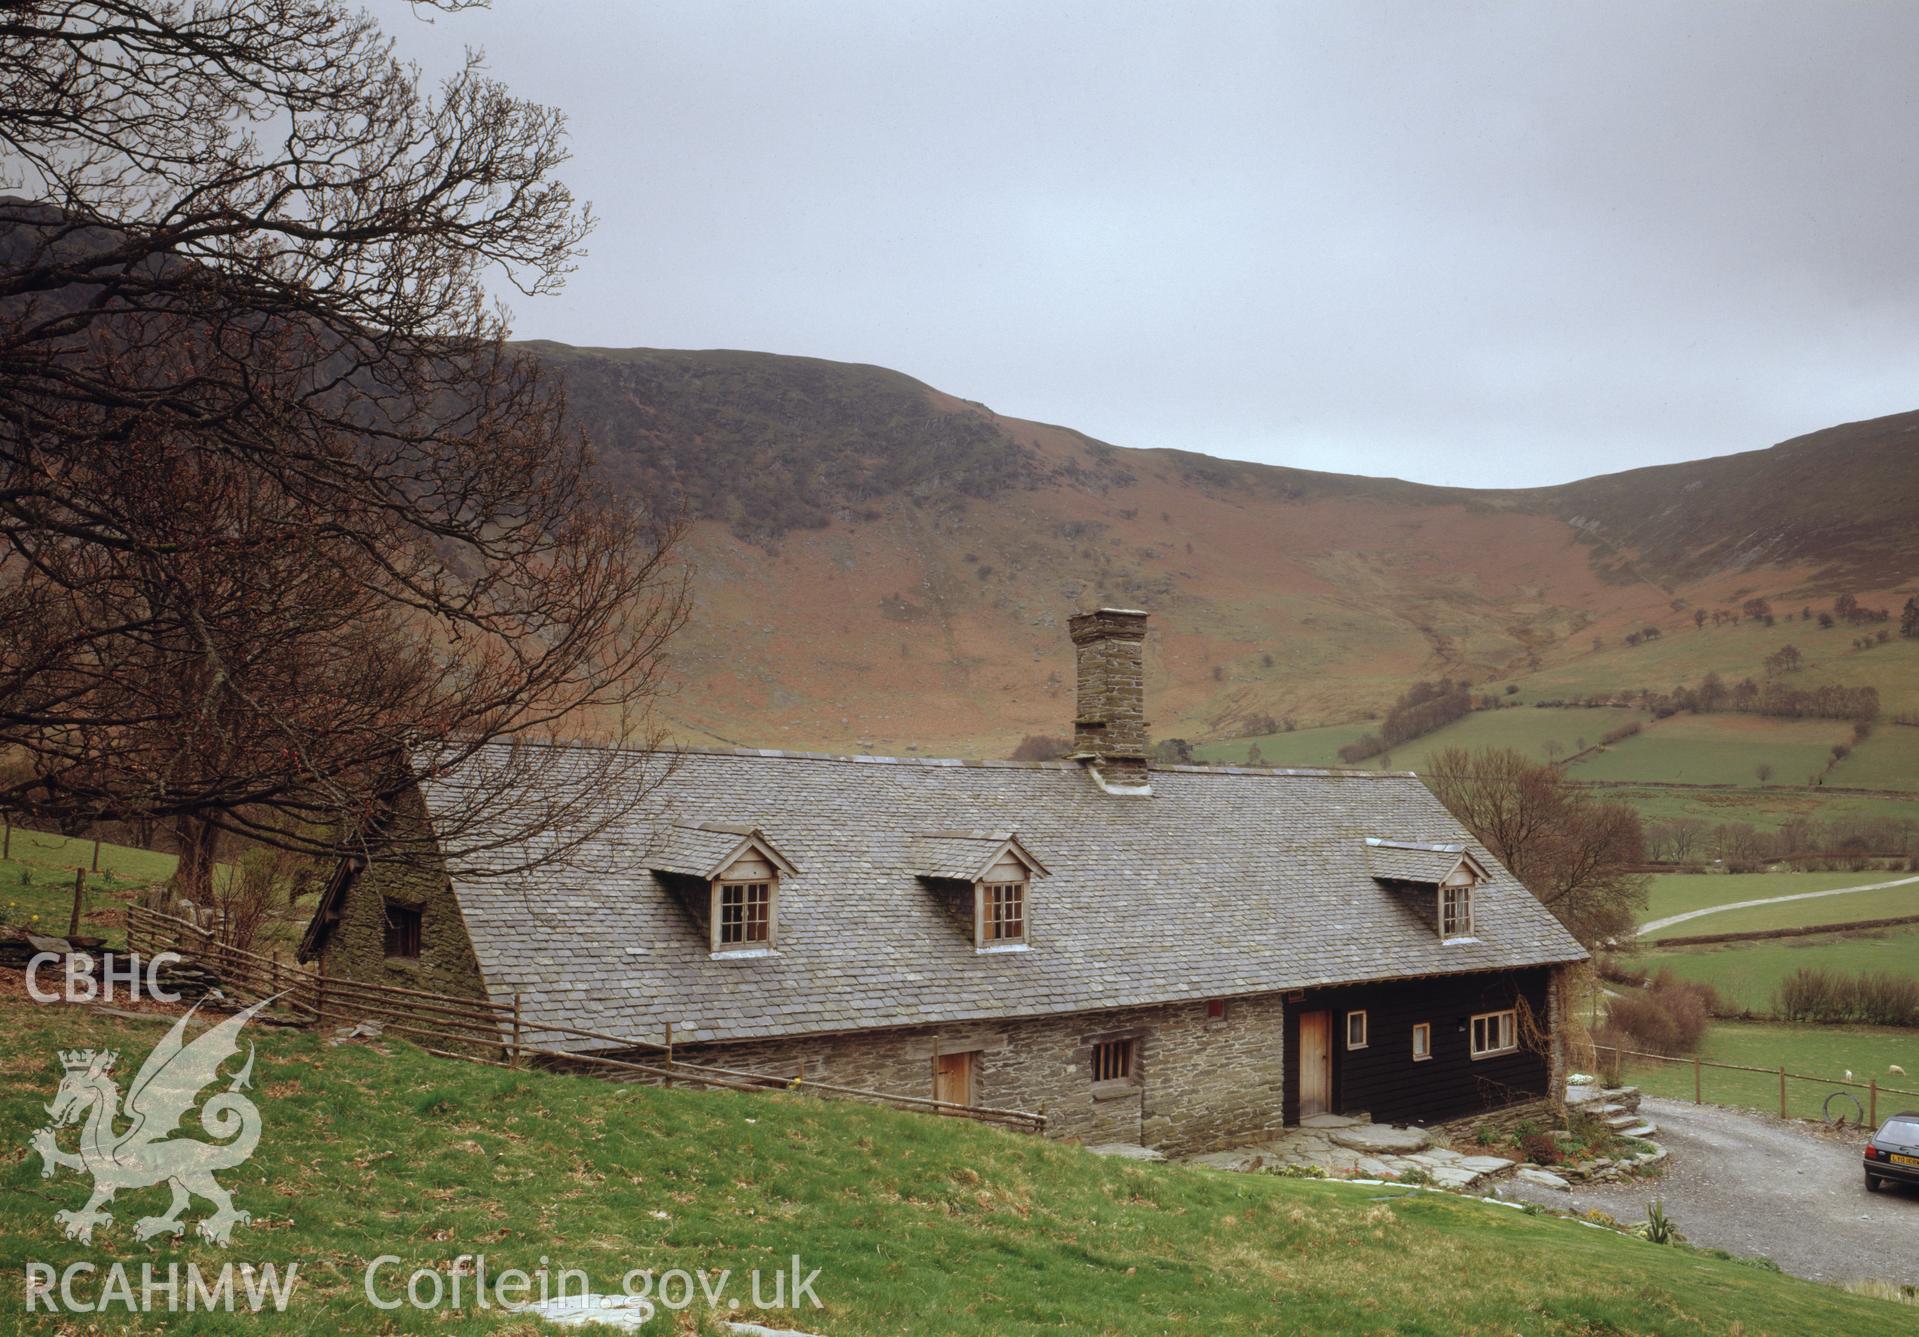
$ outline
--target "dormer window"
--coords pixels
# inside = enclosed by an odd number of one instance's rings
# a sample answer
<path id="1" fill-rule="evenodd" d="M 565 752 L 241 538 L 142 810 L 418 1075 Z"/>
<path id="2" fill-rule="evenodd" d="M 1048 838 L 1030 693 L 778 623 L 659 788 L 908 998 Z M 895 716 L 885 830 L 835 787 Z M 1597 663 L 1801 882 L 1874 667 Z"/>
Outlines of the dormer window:
<path id="1" fill-rule="evenodd" d="M 1026 941 L 1025 903 L 1028 883 L 1024 879 L 1016 881 L 986 882 L 976 884 L 980 903 L 977 910 L 979 929 L 979 946 L 1022 944 Z"/>
<path id="2" fill-rule="evenodd" d="M 771 946 L 774 877 L 763 880 L 739 881 L 721 881 L 717 883 L 718 912 L 717 917 L 718 930 L 714 950 L 738 949 Z"/>
<path id="3" fill-rule="evenodd" d="M 909 855 L 913 870 L 942 901 L 951 916 L 963 926 L 977 953 L 1025 951 L 1030 945 L 1031 923 L 1030 888 L 1033 880 L 1047 875 L 1047 871 L 1010 831 L 945 831 L 912 838 Z"/>
<path id="4" fill-rule="evenodd" d="M 1416 842 L 1369 838 L 1364 842 L 1368 869 L 1374 879 L 1405 894 L 1407 909 L 1436 931 L 1443 942 L 1451 943 L 1476 942 L 1472 892 L 1477 885 L 1489 879 L 1489 871 L 1463 844 Z"/>
<path id="5" fill-rule="evenodd" d="M 741 825 L 673 825 L 658 833 L 648 863 L 706 935 L 709 953 L 716 957 L 769 955 L 777 951 L 779 935 L 779 897 L 781 878 L 798 874 L 798 869 L 756 827 Z"/>

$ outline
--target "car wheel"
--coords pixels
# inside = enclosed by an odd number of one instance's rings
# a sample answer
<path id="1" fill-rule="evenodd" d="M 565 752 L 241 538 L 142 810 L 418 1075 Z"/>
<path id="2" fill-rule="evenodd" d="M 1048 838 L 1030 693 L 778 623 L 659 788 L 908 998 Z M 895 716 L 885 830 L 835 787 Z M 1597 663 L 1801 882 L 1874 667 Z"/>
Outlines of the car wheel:
<path id="1" fill-rule="evenodd" d="M 1882 1186 L 1882 1181 L 1877 1177 L 1866 1171 L 1865 1176 L 1865 1187 L 1870 1192 L 1879 1192 Z"/>

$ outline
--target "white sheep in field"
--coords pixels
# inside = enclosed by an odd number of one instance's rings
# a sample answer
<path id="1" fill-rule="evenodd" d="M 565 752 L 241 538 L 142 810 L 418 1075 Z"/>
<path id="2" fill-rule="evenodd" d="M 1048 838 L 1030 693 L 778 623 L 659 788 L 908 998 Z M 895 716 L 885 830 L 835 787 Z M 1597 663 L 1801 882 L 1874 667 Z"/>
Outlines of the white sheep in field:
<path id="1" fill-rule="evenodd" d="M 1905 1069 L 1899 1065 L 1895 1064 L 1889 1064 L 1889 1072 L 1904 1077 L 1907 1075 Z"/>

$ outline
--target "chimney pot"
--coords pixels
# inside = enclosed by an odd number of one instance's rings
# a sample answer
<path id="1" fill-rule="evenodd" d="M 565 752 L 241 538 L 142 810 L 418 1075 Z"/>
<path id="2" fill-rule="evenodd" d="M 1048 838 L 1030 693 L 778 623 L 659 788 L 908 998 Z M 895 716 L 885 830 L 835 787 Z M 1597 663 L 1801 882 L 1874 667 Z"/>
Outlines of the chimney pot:
<path id="1" fill-rule="evenodd" d="M 1076 755 L 1097 767 L 1105 781 L 1117 786 L 1145 786 L 1148 782 L 1148 735 L 1144 709 L 1143 647 L 1148 614 L 1139 610 L 1103 608 L 1071 617 L 1068 628 L 1076 649 L 1077 709 L 1074 732 Z"/>

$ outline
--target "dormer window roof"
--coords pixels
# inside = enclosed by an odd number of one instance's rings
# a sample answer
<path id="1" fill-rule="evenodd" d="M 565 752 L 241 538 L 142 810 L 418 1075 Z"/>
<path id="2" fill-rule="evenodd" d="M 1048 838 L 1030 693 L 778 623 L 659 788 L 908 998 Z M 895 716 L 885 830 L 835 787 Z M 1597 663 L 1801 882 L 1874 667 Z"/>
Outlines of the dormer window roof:
<path id="1" fill-rule="evenodd" d="M 1490 877 L 1485 867 L 1461 844 L 1413 842 L 1368 838 L 1365 843 L 1369 875 L 1382 882 L 1432 890 L 1435 899 L 1420 913 L 1447 943 L 1474 942 L 1473 888 Z"/>
<path id="2" fill-rule="evenodd" d="M 1489 872 L 1461 843 L 1433 843 L 1367 838 L 1365 842 L 1368 872 L 1375 880 L 1440 885 L 1467 885 L 1489 879 Z"/>
<path id="3" fill-rule="evenodd" d="M 914 875 L 929 882 L 959 922 L 969 926 L 975 949 L 982 952 L 1024 950 L 1029 944 L 1030 910 L 1028 890 L 1033 879 L 1047 876 L 1049 872 L 1012 831 L 943 831 L 915 837 L 909 845 L 909 867 Z"/>
<path id="4" fill-rule="evenodd" d="M 660 831 L 647 861 L 707 935 L 709 953 L 717 958 L 772 955 L 777 950 L 780 878 L 797 874 L 799 870 L 756 826 L 709 823 L 697 825 L 674 824 Z"/>
<path id="5" fill-rule="evenodd" d="M 672 824 L 659 832 L 647 863 L 653 871 L 711 880 L 749 854 L 756 854 L 782 875 L 797 875 L 799 871 L 755 825 L 708 823 L 696 825 Z"/>

